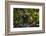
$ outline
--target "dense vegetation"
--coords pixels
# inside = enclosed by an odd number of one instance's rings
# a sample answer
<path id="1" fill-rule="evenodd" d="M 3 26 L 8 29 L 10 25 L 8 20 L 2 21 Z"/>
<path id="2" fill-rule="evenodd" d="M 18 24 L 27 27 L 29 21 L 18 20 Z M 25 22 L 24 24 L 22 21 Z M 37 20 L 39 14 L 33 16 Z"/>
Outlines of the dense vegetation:
<path id="1" fill-rule="evenodd" d="M 39 27 L 39 9 L 35 9 L 25 8 L 14 8 L 13 11 L 13 22 L 14 28 L 17 27 Z"/>

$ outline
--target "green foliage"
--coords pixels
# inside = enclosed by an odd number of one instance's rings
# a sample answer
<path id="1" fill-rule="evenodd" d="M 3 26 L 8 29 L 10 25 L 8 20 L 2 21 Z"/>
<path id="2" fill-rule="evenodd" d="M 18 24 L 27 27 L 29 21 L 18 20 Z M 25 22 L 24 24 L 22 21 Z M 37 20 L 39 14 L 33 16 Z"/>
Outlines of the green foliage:
<path id="1" fill-rule="evenodd" d="M 14 24 L 13 22 L 15 28 L 17 26 L 20 24 L 28 23 L 29 24 L 34 24 L 36 26 L 39 26 L 39 13 L 39 9 L 28 9 L 24 8 L 26 9 L 22 8 L 14 8 L 13 11 L 14 9 L 13 14 L 13 20 Z M 38 24 L 38 25 L 37 25 L 37 24 Z"/>

